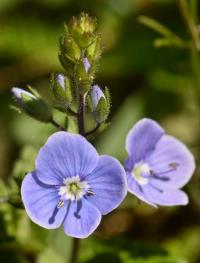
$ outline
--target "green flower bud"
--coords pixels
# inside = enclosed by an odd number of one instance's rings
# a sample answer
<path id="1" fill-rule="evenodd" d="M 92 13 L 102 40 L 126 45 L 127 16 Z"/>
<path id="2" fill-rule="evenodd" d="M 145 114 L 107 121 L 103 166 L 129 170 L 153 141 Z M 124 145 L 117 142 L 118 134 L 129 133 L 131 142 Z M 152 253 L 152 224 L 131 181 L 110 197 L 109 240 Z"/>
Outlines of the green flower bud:
<path id="1" fill-rule="evenodd" d="M 60 38 L 60 55 L 62 56 L 62 60 L 69 60 L 75 63 L 80 59 L 81 55 L 81 51 L 79 47 L 72 37 L 65 31 L 64 35 Z"/>
<path id="2" fill-rule="evenodd" d="M 87 49 L 86 52 L 86 56 L 92 61 L 96 62 L 100 58 L 102 51 L 101 41 L 101 37 L 102 36 L 98 35 Z"/>
<path id="3" fill-rule="evenodd" d="M 87 58 L 84 58 L 78 65 L 77 63 L 76 72 L 77 82 L 79 89 L 81 92 L 83 94 L 90 90 L 93 79 L 93 78 L 90 73 L 90 69 L 91 67 L 89 62 Z"/>
<path id="4" fill-rule="evenodd" d="M 96 20 L 88 15 L 89 14 L 82 13 L 81 14 L 78 18 L 75 17 L 74 16 L 70 22 L 69 27 L 69 31 L 77 43 L 81 48 L 85 48 L 89 46 L 93 41 L 96 35 Z"/>
<path id="5" fill-rule="evenodd" d="M 31 93 L 19 88 L 15 87 L 13 89 L 12 87 L 12 92 L 17 103 L 20 108 L 21 109 L 30 116 L 42 122 L 50 122 L 50 121 L 52 118 L 52 111 L 50 107 L 38 96 L 36 92 L 34 92 L 34 95 Z"/>
<path id="6" fill-rule="evenodd" d="M 57 74 L 59 75 L 53 75 L 52 78 L 52 89 L 54 97 L 58 103 L 66 109 L 66 108 L 72 101 L 71 87 L 71 83 L 69 79 L 62 74 Z"/>
<path id="7" fill-rule="evenodd" d="M 109 109 L 110 107 L 108 102 L 104 94 L 98 85 L 94 85 L 91 90 L 91 100 L 92 110 L 94 117 L 95 120 L 99 123 L 101 123 L 105 121 L 108 117 L 109 113 Z"/>

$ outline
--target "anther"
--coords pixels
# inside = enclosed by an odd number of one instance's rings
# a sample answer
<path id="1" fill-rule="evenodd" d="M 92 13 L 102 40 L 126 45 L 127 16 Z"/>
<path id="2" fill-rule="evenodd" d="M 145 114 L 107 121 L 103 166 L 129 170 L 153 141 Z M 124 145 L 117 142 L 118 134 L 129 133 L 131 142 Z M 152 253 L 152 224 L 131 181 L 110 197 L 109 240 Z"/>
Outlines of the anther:
<path id="1" fill-rule="evenodd" d="M 63 200 L 59 200 L 57 206 L 58 209 L 63 207 L 64 205 L 64 201 Z"/>
<path id="2" fill-rule="evenodd" d="M 87 196 L 91 196 L 95 194 L 94 193 L 92 189 L 88 189 L 86 193 Z"/>
<path id="3" fill-rule="evenodd" d="M 174 169 L 175 171 L 179 165 L 178 163 L 170 163 L 169 166 L 170 167 Z"/>

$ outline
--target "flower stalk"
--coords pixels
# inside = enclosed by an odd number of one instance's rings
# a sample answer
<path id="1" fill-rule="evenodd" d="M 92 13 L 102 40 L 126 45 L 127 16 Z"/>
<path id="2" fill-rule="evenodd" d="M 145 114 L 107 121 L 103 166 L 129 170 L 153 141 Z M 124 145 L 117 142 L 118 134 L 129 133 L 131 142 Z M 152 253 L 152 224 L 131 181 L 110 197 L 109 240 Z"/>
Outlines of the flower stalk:
<path id="1" fill-rule="evenodd" d="M 76 238 L 72 238 L 72 246 L 70 258 L 70 263 L 77 263 L 78 261 L 78 253 L 80 246 L 80 239 Z"/>
<path id="2" fill-rule="evenodd" d="M 77 117 L 78 123 L 79 134 L 83 135 L 84 136 L 85 136 L 85 132 L 84 117 L 85 100 L 85 99 L 84 95 L 80 94 L 79 93 L 78 105 L 79 103 L 78 109 L 78 113 Z"/>
<path id="3" fill-rule="evenodd" d="M 200 39 L 198 29 L 198 4 L 196 0 L 192 0 L 191 3 L 191 8 L 189 5 L 187 1 L 185 0 L 177 0 L 177 1 L 179 5 L 180 11 L 187 27 L 189 33 L 191 37 L 191 43 L 189 48 L 190 52 L 190 61 L 192 74 L 194 82 L 194 86 L 193 84 L 195 94 L 198 111 L 199 121 L 198 119 L 198 124 L 199 134 L 200 132 L 200 77 L 199 73 L 200 69 L 200 60 L 199 56 L 200 48 Z M 200 151 L 200 136 L 198 139 L 198 147 Z"/>

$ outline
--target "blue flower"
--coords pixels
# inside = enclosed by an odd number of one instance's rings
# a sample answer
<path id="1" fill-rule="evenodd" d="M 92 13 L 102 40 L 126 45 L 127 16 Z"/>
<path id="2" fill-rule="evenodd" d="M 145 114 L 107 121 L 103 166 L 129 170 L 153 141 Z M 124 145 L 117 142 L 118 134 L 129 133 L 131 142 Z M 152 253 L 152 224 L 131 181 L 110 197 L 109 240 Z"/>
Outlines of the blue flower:
<path id="1" fill-rule="evenodd" d="M 125 168 L 127 175 L 128 187 L 128 191 L 136 196 L 143 201 L 154 206 L 161 205 L 165 206 L 180 205 L 186 205 L 188 202 L 188 197 L 184 192 L 180 190 L 190 179 L 195 169 L 195 165 L 193 156 L 183 143 L 171 136 L 165 134 L 164 130 L 154 121 L 150 119 L 142 119 L 131 129 L 126 138 L 126 149 L 128 153 L 128 157 L 125 162 Z"/>
<path id="2" fill-rule="evenodd" d="M 110 212 L 118 206 L 125 197 L 127 188 L 126 185 L 125 171 L 119 162 L 115 159 L 109 156 L 99 156 L 95 149 L 85 138 L 80 135 L 63 132 L 57 132 L 50 137 L 45 145 L 41 149 L 36 159 L 36 166 L 34 171 L 30 173 L 24 178 L 21 189 L 22 199 L 27 213 L 33 222 L 45 228 L 52 229 L 59 228 L 63 223 L 65 233 L 70 236 L 80 238 L 85 238 L 91 234 L 98 226 L 102 216 Z"/>

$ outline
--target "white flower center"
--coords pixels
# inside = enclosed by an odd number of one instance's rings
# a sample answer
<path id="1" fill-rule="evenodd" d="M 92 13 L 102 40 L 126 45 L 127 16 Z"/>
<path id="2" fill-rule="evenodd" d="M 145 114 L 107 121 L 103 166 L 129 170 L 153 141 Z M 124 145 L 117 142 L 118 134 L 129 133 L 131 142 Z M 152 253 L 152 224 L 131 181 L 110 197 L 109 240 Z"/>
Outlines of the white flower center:
<path id="1" fill-rule="evenodd" d="M 133 169 L 132 171 L 132 175 L 137 182 L 141 185 L 145 185 L 148 184 L 148 178 L 147 178 L 150 174 L 150 169 L 148 165 L 148 164 L 145 163 L 141 161 L 142 162 L 139 162 L 135 164 Z"/>
<path id="2" fill-rule="evenodd" d="M 68 178 L 66 178 L 63 180 L 63 184 L 65 184 L 59 188 L 59 193 L 58 193 L 63 199 L 70 200 L 72 201 L 81 199 L 82 197 L 90 191 L 90 187 L 87 181 L 80 181 L 80 179 L 79 175 Z"/>

